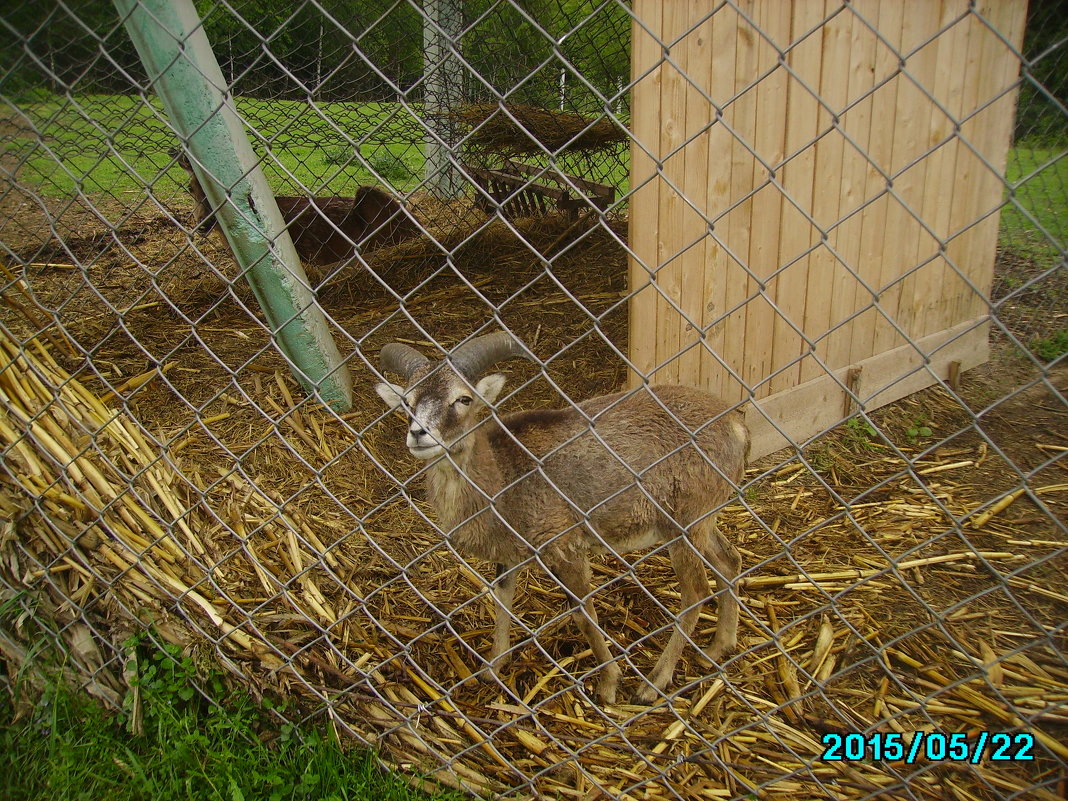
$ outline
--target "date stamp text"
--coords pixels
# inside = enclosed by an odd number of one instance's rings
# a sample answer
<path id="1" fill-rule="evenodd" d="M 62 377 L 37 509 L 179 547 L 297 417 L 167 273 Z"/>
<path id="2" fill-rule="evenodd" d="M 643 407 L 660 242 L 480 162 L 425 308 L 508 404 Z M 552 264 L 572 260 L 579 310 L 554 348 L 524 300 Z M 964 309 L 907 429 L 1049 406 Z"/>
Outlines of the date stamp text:
<path id="1" fill-rule="evenodd" d="M 951 733 L 916 731 L 909 733 L 830 733 L 823 736 L 820 741 L 824 747 L 819 759 L 826 761 L 875 761 L 915 763 L 920 760 L 931 762 L 951 761 L 978 764 L 985 758 L 993 762 L 1016 762 L 1033 760 L 1034 735 L 1027 733 L 979 732 L 974 738 L 962 733 Z"/>

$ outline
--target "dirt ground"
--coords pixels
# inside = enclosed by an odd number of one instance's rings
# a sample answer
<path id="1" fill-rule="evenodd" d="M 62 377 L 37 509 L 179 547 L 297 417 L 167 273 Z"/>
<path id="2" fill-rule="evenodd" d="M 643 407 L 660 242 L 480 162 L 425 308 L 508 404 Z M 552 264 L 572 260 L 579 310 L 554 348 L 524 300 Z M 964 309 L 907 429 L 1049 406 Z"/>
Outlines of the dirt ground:
<path id="1" fill-rule="evenodd" d="M 231 654 L 236 670 L 263 691 L 297 694 L 311 707 L 350 691 L 332 712 L 363 739 L 379 743 L 401 764 L 431 769 L 445 761 L 453 778 L 485 792 L 530 791 L 595 799 L 598 791 L 665 788 L 713 799 L 720 788 L 802 799 L 833 785 L 842 798 L 885 790 L 883 797 L 982 797 L 1050 781 L 1064 763 L 1045 751 L 1035 764 L 955 771 L 928 764 L 904 791 L 893 767 L 815 765 L 811 748 L 823 733 L 865 729 L 1007 730 L 1024 718 L 1053 740 L 1068 741 L 1066 642 L 1068 545 L 1068 365 L 1042 371 L 999 339 L 990 362 L 965 374 L 958 394 L 929 389 L 871 414 L 876 429 L 842 426 L 798 452 L 774 454 L 752 466 L 743 498 L 722 513 L 722 526 L 744 554 L 742 655 L 727 665 L 725 690 L 695 655 L 684 658 L 675 707 L 598 712 L 580 690 L 584 674 L 559 667 L 583 662 L 581 640 L 563 619 L 560 591 L 542 576 L 524 576 L 515 605 L 530 631 L 500 689 L 471 679 L 488 639 L 490 610 L 483 589 L 436 537 L 412 483 L 419 465 L 398 450 L 404 423 L 382 413 L 366 361 L 390 340 L 446 346 L 503 320 L 539 354 L 560 354 L 547 365 L 548 380 L 523 363 L 511 370 L 512 409 L 587 397 L 623 385 L 627 321 L 623 219 L 595 227 L 560 219 L 516 223 L 527 247 L 501 222 L 472 237 L 432 203 L 412 210 L 457 250 L 452 271 L 435 248 L 417 241 L 369 255 L 368 265 L 312 277 L 354 375 L 355 409 L 339 417 L 304 400 L 266 334 L 250 291 L 233 277 L 232 261 L 217 239 L 191 238 L 155 205 L 122 198 L 47 203 L 12 190 L 0 200 L 0 237 L 10 257 L 0 319 L 19 338 L 52 331 L 50 353 L 98 395 L 119 397 L 131 417 L 162 444 L 189 485 L 189 501 L 227 522 L 242 491 L 217 478 L 234 473 L 313 525 L 338 567 L 313 572 L 333 623 L 314 623 L 264 595 L 222 526 L 205 527 L 203 545 L 237 576 L 214 595 L 249 599 L 256 635 L 292 656 L 293 671 L 269 671 L 250 654 Z M 657 554 L 634 562 L 641 581 L 621 580 L 597 597 L 604 625 L 627 642 L 627 660 L 647 669 L 668 629 L 659 598 L 674 598 L 669 562 Z M 402 725 L 381 710 L 384 697 L 394 710 L 428 713 L 428 723 Z M 1028 491 L 980 524 L 992 502 L 1025 483 Z M 998 274 L 1028 269 L 1003 254 Z M 189 210 L 178 197 L 167 204 L 180 221 Z M 698 638 L 708 641 L 714 617 L 704 614 Z M 602 561 L 596 573 L 607 580 L 620 568 Z M 473 725 L 493 740 L 495 752 L 471 734 Z M 284 545 L 260 546 L 265 563 Z M 1013 325 L 1026 326 L 1028 309 L 1017 309 Z M 364 662 L 347 654 L 362 642 Z M 184 606 L 161 604 L 177 618 Z M 281 554 L 270 570 L 286 573 Z M 1033 796 L 1052 799 L 1056 785 Z"/>

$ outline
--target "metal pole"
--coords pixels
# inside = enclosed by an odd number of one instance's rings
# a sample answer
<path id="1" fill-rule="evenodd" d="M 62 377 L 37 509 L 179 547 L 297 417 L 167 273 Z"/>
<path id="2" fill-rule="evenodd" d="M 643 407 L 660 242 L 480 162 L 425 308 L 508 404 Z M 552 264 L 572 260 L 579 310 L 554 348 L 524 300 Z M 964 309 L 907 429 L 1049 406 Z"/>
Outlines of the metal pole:
<path id="1" fill-rule="evenodd" d="M 148 74 L 149 86 L 159 94 L 173 126 L 191 155 L 191 164 L 213 207 L 226 238 L 267 319 L 276 344 L 288 358 L 299 382 L 339 412 L 351 408 L 351 379 L 308 282 L 273 195 L 247 137 L 192 0 L 113 0 Z"/>
<path id="2" fill-rule="evenodd" d="M 459 0 L 424 0 L 424 109 L 429 127 L 426 145 L 425 179 L 429 190 L 441 197 L 449 198 L 458 196 L 463 186 L 459 172 L 453 162 L 455 158 L 456 127 L 448 115 L 458 110 L 462 100 L 463 69 L 456 52 L 462 27 L 462 10 Z"/>

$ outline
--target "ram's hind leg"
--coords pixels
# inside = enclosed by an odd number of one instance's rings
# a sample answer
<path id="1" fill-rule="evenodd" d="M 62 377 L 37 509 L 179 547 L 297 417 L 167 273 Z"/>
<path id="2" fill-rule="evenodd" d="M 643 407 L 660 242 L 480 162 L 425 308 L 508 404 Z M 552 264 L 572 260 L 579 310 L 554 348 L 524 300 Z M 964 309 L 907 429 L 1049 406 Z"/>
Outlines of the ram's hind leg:
<path id="1" fill-rule="evenodd" d="M 600 627 L 590 592 L 591 570 L 587 556 L 572 559 L 564 558 L 546 561 L 549 568 L 567 592 L 571 601 L 577 605 L 574 615 L 577 623 L 602 667 L 597 686 L 597 694 L 602 703 L 615 704 L 621 670 L 614 660 L 608 648 L 603 631 Z"/>
<path id="2" fill-rule="evenodd" d="M 675 629 L 667 645 L 656 664 L 646 684 L 633 697 L 634 703 L 643 704 L 651 702 L 659 691 L 663 691 L 670 685 L 677 662 L 686 643 L 690 641 L 697 622 L 700 611 L 709 595 L 709 585 L 703 561 L 694 550 L 687 537 L 681 535 L 669 547 L 669 552 L 679 584 L 681 597 L 681 612 L 678 616 Z"/>
<path id="3" fill-rule="evenodd" d="M 718 619 L 713 643 L 705 652 L 706 657 L 713 662 L 717 662 L 736 648 L 739 607 L 733 588 L 734 581 L 741 569 L 741 557 L 735 546 L 722 535 L 713 517 L 705 520 L 699 534 L 694 537 L 694 544 L 713 567 L 718 591 Z"/>
<path id="4" fill-rule="evenodd" d="M 732 585 L 740 570 L 740 557 L 735 547 L 721 535 L 713 517 L 708 517 L 696 524 L 687 537 L 680 537 L 671 544 L 669 550 L 680 587 L 681 609 L 675 630 L 649 678 L 649 683 L 635 694 L 635 703 L 648 703 L 654 699 L 658 691 L 664 691 L 670 685 L 676 664 L 686 643 L 690 641 L 701 609 L 709 596 L 709 585 L 702 555 L 714 570 L 718 592 L 718 619 L 714 643 L 704 653 L 709 660 L 718 661 L 736 646 L 739 608 L 737 600 L 732 593 Z"/>

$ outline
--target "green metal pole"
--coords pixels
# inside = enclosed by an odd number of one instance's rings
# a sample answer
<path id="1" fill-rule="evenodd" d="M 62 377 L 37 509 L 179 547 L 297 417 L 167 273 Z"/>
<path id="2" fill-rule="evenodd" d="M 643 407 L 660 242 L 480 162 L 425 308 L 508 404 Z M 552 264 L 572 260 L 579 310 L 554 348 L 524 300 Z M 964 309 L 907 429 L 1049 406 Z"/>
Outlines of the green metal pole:
<path id="1" fill-rule="evenodd" d="M 339 412 L 351 408 L 351 377 L 330 334 L 326 320 L 311 289 L 273 195 L 247 137 L 192 0 L 113 0 L 148 74 L 149 86 L 159 94 L 173 126 L 191 155 L 191 164 L 217 215 L 222 230 L 267 319 L 276 343 L 289 359 L 301 384 Z"/>

